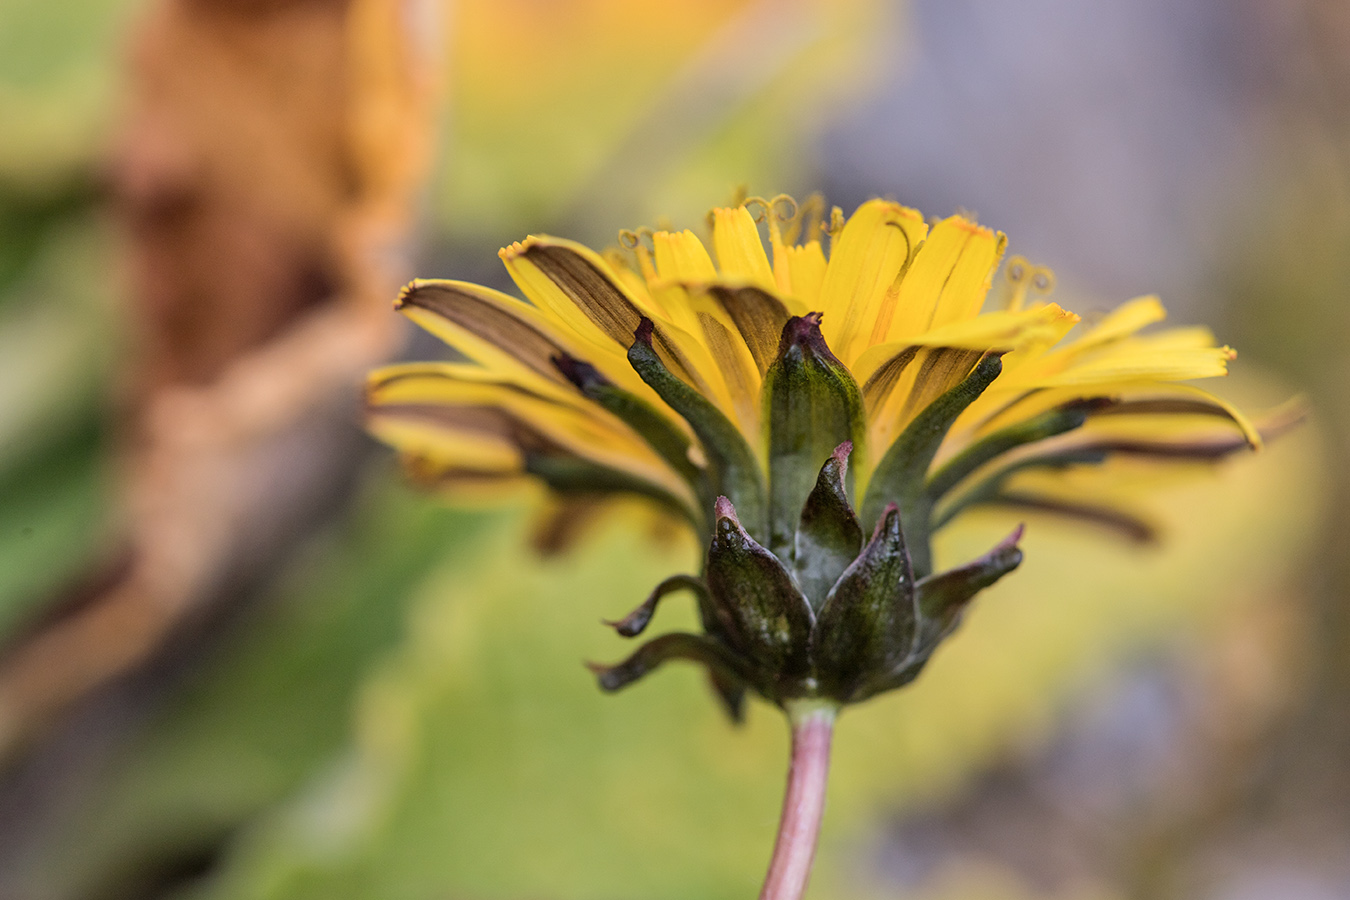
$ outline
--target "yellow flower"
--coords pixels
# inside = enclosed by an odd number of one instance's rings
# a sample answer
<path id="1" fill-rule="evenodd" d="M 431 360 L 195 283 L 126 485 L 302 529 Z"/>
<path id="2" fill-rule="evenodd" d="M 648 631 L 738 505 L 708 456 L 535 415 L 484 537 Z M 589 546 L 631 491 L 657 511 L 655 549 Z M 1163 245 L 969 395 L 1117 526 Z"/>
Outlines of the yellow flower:
<path id="1" fill-rule="evenodd" d="M 998 505 L 1085 519 L 1143 538 L 1148 525 L 1068 474 L 1120 457 L 1211 460 L 1262 440 L 1241 413 L 1186 381 L 1222 375 L 1234 354 L 1198 327 L 1140 334 L 1165 315 L 1156 297 L 1130 301 L 1073 337 L 1080 318 L 1047 300 L 1054 276 L 1014 257 L 992 309 L 983 312 L 1007 239 L 959 214 L 929 225 L 918 212 L 884 200 L 869 200 L 848 219 L 836 208 L 828 218 L 829 254 L 819 239 L 823 205 L 783 197 L 715 210 L 709 216 L 711 250 L 690 231 L 623 233 L 622 248 L 600 254 L 566 240 L 535 235 L 500 252 L 526 302 L 465 282 L 415 281 L 402 292 L 397 306 L 470 360 L 394 366 L 371 375 L 370 427 L 401 450 L 417 475 L 436 484 L 483 488 L 536 478 L 562 494 L 642 494 L 685 516 L 707 547 L 700 574 L 669 577 L 614 628 L 626 638 L 643 633 L 664 596 L 686 590 L 696 596 L 702 633 L 675 632 L 653 638 L 616 666 L 592 666 L 604 690 L 619 690 L 671 659 L 698 662 L 733 719 L 740 717 L 748 690 L 784 708 L 793 726 L 793 755 L 783 822 L 762 897 L 799 897 L 804 889 L 823 803 L 832 722 L 840 707 L 911 683 L 978 593 L 1021 564 L 1021 526 L 984 556 L 945 571 L 933 571 L 931 534 L 971 507 Z"/>
<path id="2" fill-rule="evenodd" d="M 983 312 L 1007 239 L 959 214 L 929 225 L 918 212 L 885 200 L 869 200 L 848 219 L 836 208 L 822 227 L 823 203 L 779 197 L 711 211 L 711 251 L 692 231 L 621 233 L 622 247 L 600 254 L 567 240 L 535 235 L 500 251 L 526 302 L 474 284 L 416 280 L 400 294 L 397 307 L 469 360 L 395 365 L 371 374 L 369 426 L 401 452 L 416 477 L 448 489 L 495 489 L 535 480 L 564 495 L 639 494 L 685 517 L 708 549 L 701 574 L 669 578 L 615 628 L 629 638 L 643 631 L 664 595 L 686 589 L 698 595 L 703 633 L 657 637 L 616 667 L 596 667 L 603 687 L 616 690 L 671 658 L 701 662 L 734 716 L 748 687 L 780 705 L 855 702 L 912 681 L 975 595 L 1021 563 L 1020 528 L 983 557 L 945 572 L 933 571 L 931 534 L 971 507 L 1000 506 L 1085 520 L 1146 539 L 1151 529 L 1102 484 L 1064 476 L 1115 457 L 1206 461 L 1261 442 L 1260 432 L 1237 410 L 1186 381 L 1222 375 L 1234 354 L 1199 327 L 1140 334 L 1165 315 L 1153 296 L 1130 301 L 1074 336 L 1080 317 L 1047 300 L 1054 275 L 1017 257 L 1009 260 L 992 310 Z"/>
<path id="3" fill-rule="evenodd" d="M 818 198 L 800 207 L 783 197 L 711 212 L 711 251 L 692 231 L 623 234 L 624 249 L 599 254 L 567 240 L 534 235 L 499 253 L 527 302 L 477 285 L 421 279 L 404 288 L 396 307 L 468 358 L 469 362 L 397 364 L 370 377 L 370 424 L 375 433 L 401 450 L 417 477 L 452 490 L 498 489 L 535 477 L 564 492 L 622 490 L 654 496 L 707 529 L 709 498 L 690 477 L 706 472 L 708 449 L 631 366 L 626 354 L 643 317 L 654 323 L 653 347 L 667 369 L 709 401 L 736 428 L 762 473 L 771 467 L 762 388 L 788 318 L 818 311 L 821 336 L 861 390 L 866 424 L 855 440 L 851 469 L 859 497 L 900 433 L 928 405 L 968 377 L 985 354 L 1002 354 L 1001 374 L 959 415 L 935 456 L 933 472 L 948 505 L 1004 504 L 1116 522 L 1116 511 L 1048 493 L 992 489 L 1012 476 L 990 465 L 1010 458 L 962 459 L 962 453 L 998 438 L 1065 408 L 1082 409 L 1087 423 L 1072 439 L 1037 440 L 1037 449 L 1092 458 L 1091 450 L 1173 457 L 1214 454 L 1261 442 L 1256 429 L 1232 407 L 1183 381 L 1223 375 L 1234 354 L 1200 327 L 1138 334 L 1166 314 L 1153 296 L 1132 300 L 1071 339 L 1079 317 L 1045 300 L 1054 276 L 1017 258 L 1010 260 L 996 310 L 982 312 L 1007 239 L 959 214 L 929 225 L 917 211 L 883 200 L 867 201 L 847 221 L 836 208 L 828 224 L 829 256 L 822 245 Z M 576 360 L 668 421 L 671 437 L 688 442 L 677 460 L 575 384 L 564 361 Z M 1026 439 L 1010 447 L 1023 473 L 1034 468 Z M 1204 426 L 1217 416 L 1235 426 L 1227 436 Z M 768 253 L 752 208 L 767 222 Z"/>

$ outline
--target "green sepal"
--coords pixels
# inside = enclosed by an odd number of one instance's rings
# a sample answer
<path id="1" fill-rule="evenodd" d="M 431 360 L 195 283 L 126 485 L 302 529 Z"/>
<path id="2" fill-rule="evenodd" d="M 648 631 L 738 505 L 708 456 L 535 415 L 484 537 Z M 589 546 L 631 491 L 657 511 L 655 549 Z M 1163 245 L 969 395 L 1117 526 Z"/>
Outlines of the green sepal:
<path id="1" fill-rule="evenodd" d="M 793 571 L 797 584 L 817 614 L 823 606 L 830 589 L 859 554 L 863 543 L 863 533 L 848 498 L 845 484 L 848 460 L 852 447 L 851 442 L 844 442 L 837 447 L 821 469 L 814 488 L 803 506 L 796 532 Z"/>
<path id="2" fill-rule="evenodd" d="M 809 675 L 808 643 L 815 615 L 777 558 L 757 542 L 741 526 L 732 503 L 726 497 L 718 497 L 715 508 L 715 522 L 704 575 L 714 605 L 733 645 L 752 662 L 755 670 L 763 676 L 753 682 L 764 695 L 775 698 L 791 693 L 793 685 Z"/>
<path id="3" fill-rule="evenodd" d="M 999 430 L 974 443 L 944 465 L 927 481 L 926 492 L 934 503 L 969 475 L 985 464 L 1015 448 L 1075 430 L 1083 425 L 1092 411 L 1112 401 L 1099 399 L 1088 401 L 1076 401 Z"/>
<path id="4" fill-rule="evenodd" d="M 925 656 L 956 627 L 965 608 L 978 592 L 990 586 L 1020 565 L 1024 555 L 1018 545 L 1025 527 L 1020 524 L 1012 533 L 986 554 L 960 567 L 921 579 L 915 587 L 916 603 L 920 612 L 920 628 L 915 652 Z"/>
<path id="5" fill-rule="evenodd" d="M 561 354 L 552 358 L 553 365 L 587 397 L 631 427 L 664 460 L 681 475 L 696 493 L 704 492 L 706 488 L 703 473 L 691 460 L 689 454 L 691 443 L 685 432 L 657 409 L 642 399 L 615 385 L 590 364 L 567 355 Z"/>
<path id="6" fill-rule="evenodd" d="M 644 644 L 625 660 L 613 666 L 591 663 L 585 664 L 597 677 L 598 684 L 604 691 L 613 692 L 627 686 L 670 660 L 682 659 L 700 663 L 711 672 L 717 672 L 734 681 L 744 681 L 748 673 L 744 672 L 742 662 L 724 646 L 710 637 L 683 632 L 677 632 L 660 636 Z"/>
<path id="7" fill-rule="evenodd" d="M 815 312 L 803 317 L 793 317 L 783 326 L 777 356 L 764 377 L 762 403 L 768 436 L 770 549 L 781 558 L 789 561 L 794 548 L 794 538 L 804 503 L 814 487 L 822 462 L 830 457 L 835 446 L 850 441 L 861 457 L 866 424 L 862 395 L 849 370 L 831 353 L 820 331 L 821 314 Z"/>
<path id="8" fill-rule="evenodd" d="M 962 614 L 976 594 L 1016 568 L 1022 560 L 1022 552 L 1017 545 L 1024 528 L 1020 526 L 988 553 L 961 567 L 919 580 L 915 587 L 915 604 L 919 611 L 919 621 L 913 649 L 907 658 L 886 673 L 867 682 L 854 692 L 852 702 L 859 702 L 877 694 L 902 687 L 913 681 L 927 664 L 937 647 L 959 624 Z"/>
<path id="9" fill-rule="evenodd" d="M 699 598 L 701 607 L 708 601 L 708 591 L 703 581 L 691 575 L 677 574 L 666 579 L 656 586 L 642 604 L 621 620 L 604 622 L 622 636 L 630 638 L 641 634 L 649 624 L 660 602 L 665 596 L 680 590 L 692 590 Z"/>
<path id="10" fill-rule="evenodd" d="M 662 488 L 636 476 L 570 456 L 536 452 L 525 454 L 524 471 L 543 480 L 550 488 L 564 494 L 590 494 L 629 493 L 649 498 L 681 515 L 697 529 L 703 528 L 703 517 L 691 509 L 689 505 Z"/>
<path id="11" fill-rule="evenodd" d="M 898 508 L 892 503 L 884 512 L 867 546 L 836 583 L 821 611 L 812 636 L 812 654 L 822 693 L 848 703 L 879 672 L 891 671 L 910 657 L 918 628 L 918 613 L 912 567 L 906 549 Z"/>
<path id="12" fill-rule="evenodd" d="M 742 510 L 751 534 L 767 536 L 767 507 L 763 476 L 753 452 L 737 428 L 703 395 L 670 372 L 652 348 L 653 322 L 644 317 L 634 335 L 635 339 L 627 354 L 629 362 L 642 379 L 678 414 L 685 419 L 698 438 L 708 459 L 713 491 L 729 498 Z"/>
<path id="13" fill-rule="evenodd" d="M 897 438 L 880 461 L 870 480 L 862 506 L 862 521 L 865 526 L 878 520 L 889 503 L 897 503 L 906 532 L 906 539 L 916 575 L 921 577 L 931 572 L 930 521 L 932 504 L 925 489 L 927 471 L 949 429 L 956 419 L 999 375 L 1002 365 L 999 355 L 991 353 L 982 358 L 971 373 L 960 383 L 947 391 L 922 410 Z"/>
<path id="14" fill-rule="evenodd" d="M 931 530 L 935 532 L 966 510 L 979 505 L 998 505 L 1005 494 L 1005 485 L 1011 477 L 1020 472 L 1038 469 L 1064 469 L 1072 466 L 1099 465 L 1105 462 L 1109 454 L 1103 450 L 1088 447 L 1066 449 L 1019 459 L 990 474 L 954 498 L 939 510 L 931 525 Z"/>
<path id="15" fill-rule="evenodd" d="M 1129 511 L 1107 505 L 1019 491 L 1002 490 L 981 501 L 981 505 L 1025 513 L 1041 513 L 1060 519 L 1100 527 L 1136 544 L 1149 545 L 1159 541 L 1159 528 L 1155 523 Z"/>

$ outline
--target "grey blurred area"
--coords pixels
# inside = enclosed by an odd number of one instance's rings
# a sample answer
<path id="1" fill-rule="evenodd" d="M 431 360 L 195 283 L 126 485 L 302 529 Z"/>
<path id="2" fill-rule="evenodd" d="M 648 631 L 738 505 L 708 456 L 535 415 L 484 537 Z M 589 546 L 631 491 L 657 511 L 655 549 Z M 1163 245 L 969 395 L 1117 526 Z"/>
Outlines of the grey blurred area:
<path id="1" fill-rule="evenodd" d="M 878 190 L 934 215 L 965 207 L 1011 236 L 1010 250 L 1057 268 L 1061 295 L 1078 310 L 1108 307 L 1132 295 L 1159 293 L 1178 323 L 1208 322 L 1258 370 L 1309 392 L 1318 429 L 1338 448 L 1350 438 L 1350 373 L 1342 349 L 1350 327 L 1350 4 L 1315 0 L 1215 3 L 1204 0 L 1040 0 L 996 5 L 957 0 L 916 0 L 881 90 L 832 125 L 820 144 L 828 195 L 846 208 Z M 1049 742 L 986 773 L 956 803 L 898 814 L 868 863 L 899 891 L 920 896 L 950 866 L 996 867 L 1033 892 L 1059 896 L 1087 884 L 1130 898 L 1330 900 L 1350 897 L 1350 520 L 1350 484 L 1342 468 L 1332 475 L 1332 517 L 1303 575 L 1277 603 L 1305 618 L 1295 654 L 1275 664 L 1304 671 L 1291 695 L 1259 713 L 1225 701 L 1222 683 L 1204 677 L 1186 647 L 1141 660 L 1104 685 L 1083 686 Z M 1257 627 L 1268 661 L 1288 652 Z"/>
<path id="2" fill-rule="evenodd" d="M 968 207 L 987 225 L 1010 233 L 1012 250 L 1059 269 L 1061 284 L 1113 304 L 1126 297 L 1155 292 L 1187 317 L 1206 293 L 1207 277 L 1218 261 L 1229 203 L 1261 165 L 1259 139 L 1252 134 L 1254 105 L 1261 100 L 1263 61 L 1284 52 L 1241 4 L 1218 4 L 1205 0 L 1029 0 L 1017 3 L 921 0 L 913 3 L 903 38 L 898 35 L 882 90 L 832 128 L 823 143 L 828 194 L 847 208 L 871 192 L 886 192 L 932 216 Z"/>

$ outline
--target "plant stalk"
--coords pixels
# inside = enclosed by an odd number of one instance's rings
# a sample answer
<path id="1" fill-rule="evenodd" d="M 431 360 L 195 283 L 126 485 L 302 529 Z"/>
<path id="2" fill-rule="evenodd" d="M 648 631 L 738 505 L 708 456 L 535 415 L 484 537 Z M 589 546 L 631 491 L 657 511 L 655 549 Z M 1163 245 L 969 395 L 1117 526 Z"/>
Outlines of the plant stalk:
<path id="1" fill-rule="evenodd" d="M 804 895 L 814 859 L 825 802 L 832 735 L 837 709 L 833 706 L 814 704 L 788 708 L 792 737 L 791 759 L 779 830 L 760 900 L 800 900 Z"/>

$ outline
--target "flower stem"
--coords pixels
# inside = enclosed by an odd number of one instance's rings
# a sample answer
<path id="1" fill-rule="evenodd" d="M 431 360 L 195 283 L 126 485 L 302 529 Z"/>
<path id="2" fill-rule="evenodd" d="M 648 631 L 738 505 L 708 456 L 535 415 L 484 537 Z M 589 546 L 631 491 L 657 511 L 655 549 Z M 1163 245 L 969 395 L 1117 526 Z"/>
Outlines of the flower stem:
<path id="1" fill-rule="evenodd" d="M 837 709 L 832 706 L 814 705 L 790 707 L 788 713 L 792 730 L 791 758 L 780 826 L 767 876 L 759 900 L 799 900 L 804 894 L 811 870 L 824 809 L 832 734 Z"/>

